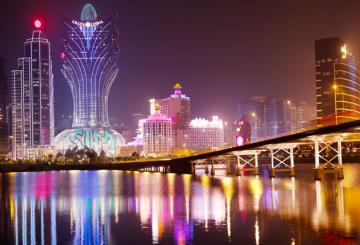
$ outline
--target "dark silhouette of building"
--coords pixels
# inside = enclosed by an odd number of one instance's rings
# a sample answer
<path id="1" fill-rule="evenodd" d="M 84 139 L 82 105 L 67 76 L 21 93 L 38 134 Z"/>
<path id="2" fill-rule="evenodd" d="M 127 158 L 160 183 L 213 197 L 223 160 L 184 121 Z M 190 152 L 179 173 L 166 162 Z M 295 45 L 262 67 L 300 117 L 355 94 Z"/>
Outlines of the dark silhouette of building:
<path id="1" fill-rule="evenodd" d="M 315 42 L 315 56 L 316 78 L 316 92 L 317 114 L 317 122 L 318 126 L 324 126 L 330 124 L 336 124 L 352 120 L 360 119 L 360 93 L 359 74 L 354 57 L 343 40 L 337 37 L 333 38 L 328 38 L 317 40 Z"/>
<path id="2" fill-rule="evenodd" d="M 287 100 L 275 98 L 264 96 L 255 96 L 257 97 L 252 97 L 241 102 L 238 106 L 238 118 L 246 117 L 247 118 L 252 130 L 252 139 L 270 136 L 286 132 L 291 129 L 291 106 Z"/>
<path id="3" fill-rule="evenodd" d="M 7 153 L 9 149 L 9 138 L 8 131 L 9 133 L 8 124 L 7 111 L 8 97 L 7 88 L 7 79 L 5 69 L 5 62 L 3 58 L 0 58 L 0 155 L 3 155 Z"/>

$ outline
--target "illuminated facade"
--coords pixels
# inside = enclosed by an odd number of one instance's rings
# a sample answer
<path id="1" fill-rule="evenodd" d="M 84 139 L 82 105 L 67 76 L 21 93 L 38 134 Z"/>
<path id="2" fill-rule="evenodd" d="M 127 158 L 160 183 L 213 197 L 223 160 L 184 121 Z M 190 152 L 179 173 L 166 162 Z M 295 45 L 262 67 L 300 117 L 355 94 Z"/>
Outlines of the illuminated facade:
<path id="1" fill-rule="evenodd" d="M 301 102 L 297 104 L 292 106 L 291 113 L 291 130 L 297 130 L 307 128 L 305 127 L 315 126 L 316 113 L 316 109 L 315 107 L 310 105 L 305 102 Z"/>
<path id="2" fill-rule="evenodd" d="M 12 71 L 11 97 L 12 117 L 12 146 L 13 158 L 18 159 L 28 158 L 28 151 L 33 148 L 41 147 L 52 144 L 54 134 L 53 83 L 52 64 L 50 50 L 50 42 L 44 36 L 41 30 L 41 22 L 37 20 L 39 23 L 34 27 L 38 30 L 34 30 L 31 38 L 27 39 L 24 45 L 25 56 L 18 59 L 18 68 Z"/>
<path id="3" fill-rule="evenodd" d="M 116 16 L 102 20 L 98 19 L 97 13 L 92 4 L 85 4 L 82 10 L 80 21 L 65 21 L 65 30 L 63 38 L 64 45 L 64 49 L 61 55 L 63 61 L 62 72 L 68 83 L 71 89 L 73 101 L 73 129 L 66 130 L 57 136 L 55 142 L 57 149 L 70 148 L 76 146 L 79 148 L 87 147 L 95 149 L 99 153 L 103 149 L 107 155 L 113 156 L 117 153 L 113 144 L 124 145 L 125 141 L 121 134 L 110 128 L 108 116 L 108 101 L 110 89 L 119 72 L 117 61 L 119 52 L 118 39 L 118 33 L 116 27 Z"/>
<path id="4" fill-rule="evenodd" d="M 71 89 L 73 100 L 73 127 L 109 127 L 108 112 L 108 100 L 110 89 L 119 71 L 117 61 L 119 50 L 118 41 L 118 34 L 115 23 L 115 17 L 109 18 L 105 20 L 98 20 L 95 8 L 91 4 L 87 4 L 82 8 L 81 21 L 65 21 L 65 33 L 63 37 L 64 46 L 64 50 L 61 56 L 63 60 L 63 66 L 62 71 Z"/>
<path id="5" fill-rule="evenodd" d="M 195 150 L 212 150 L 222 148 L 224 147 L 224 129 L 222 120 L 217 116 L 213 116 L 211 121 L 202 118 L 198 118 L 194 119 L 190 122 L 189 128 L 186 132 L 185 137 L 185 143 L 184 148 Z"/>
<path id="6" fill-rule="evenodd" d="M 324 126 L 330 124 L 336 124 L 347 121 L 360 119 L 360 93 L 359 72 L 356 65 L 355 58 L 348 49 L 344 41 L 339 38 L 327 38 L 315 41 L 315 58 L 316 76 L 317 122 L 318 126 Z"/>
<path id="7" fill-rule="evenodd" d="M 174 125 L 173 124 L 174 129 L 186 129 L 189 127 L 190 117 L 190 98 L 182 93 L 182 87 L 180 83 L 176 83 L 174 86 L 174 94 L 170 95 L 170 97 L 163 99 L 152 99 L 148 102 L 150 102 L 150 113 L 151 115 L 155 113 L 155 105 L 158 103 L 161 107 L 161 114 L 166 116 L 172 118 Z"/>
<path id="8" fill-rule="evenodd" d="M 186 96 L 186 95 L 182 93 L 182 85 L 179 83 L 175 83 L 174 88 L 174 93 L 168 97 L 163 99 L 149 99 L 150 107 L 150 113 L 151 115 L 155 113 L 155 105 L 158 104 L 161 106 L 161 114 L 171 118 L 173 125 L 172 127 L 173 135 L 174 148 L 179 149 L 183 148 L 185 131 L 189 128 L 190 118 L 190 98 Z"/>
<path id="9" fill-rule="evenodd" d="M 173 145 L 172 120 L 166 116 L 161 114 L 160 104 L 156 104 L 155 109 L 155 113 L 147 118 L 143 123 L 143 144 L 144 154 L 150 156 L 158 156 L 167 155 L 171 153 Z"/>

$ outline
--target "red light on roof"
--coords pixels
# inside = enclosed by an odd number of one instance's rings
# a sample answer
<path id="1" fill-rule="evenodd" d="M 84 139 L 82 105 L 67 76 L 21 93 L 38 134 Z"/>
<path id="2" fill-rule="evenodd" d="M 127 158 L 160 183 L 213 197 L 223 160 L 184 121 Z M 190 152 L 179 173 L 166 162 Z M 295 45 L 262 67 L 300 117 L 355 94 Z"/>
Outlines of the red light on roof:
<path id="1" fill-rule="evenodd" d="M 38 29 L 41 28 L 42 24 L 42 22 L 38 19 L 37 18 L 34 22 L 35 29 L 36 28 Z"/>

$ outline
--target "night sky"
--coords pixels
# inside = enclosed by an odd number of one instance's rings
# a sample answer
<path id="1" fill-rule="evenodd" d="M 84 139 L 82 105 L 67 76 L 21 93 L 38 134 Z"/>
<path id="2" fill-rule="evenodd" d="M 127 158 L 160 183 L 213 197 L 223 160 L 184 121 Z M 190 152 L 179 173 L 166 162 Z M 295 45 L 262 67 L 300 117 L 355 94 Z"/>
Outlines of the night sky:
<path id="1" fill-rule="evenodd" d="M 130 122 L 132 113 L 140 112 L 148 114 L 148 99 L 154 97 L 159 98 L 166 97 L 171 93 L 174 82 L 179 81 L 183 84 L 183 92 L 192 98 L 192 117 L 199 116 L 209 117 L 214 114 L 220 115 L 227 120 L 234 120 L 237 102 L 245 98 L 257 95 L 275 96 L 314 103 L 315 98 L 314 71 L 314 39 L 340 35 L 346 41 L 356 56 L 360 48 L 360 1 L 292 1 L 234 1 L 156 0 L 130 1 L 114 0 L 110 1 L 98 0 L 90 1 L 95 7 L 100 18 L 109 16 L 117 11 L 119 15 L 120 51 L 120 73 L 112 88 L 110 95 L 110 117 L 126 123 Z M 1 0 L 0 31 L 1 35 L 0 56 L 6 58 L 8 72 L 16 67 L 16 58 L 23 56 L 23 41 L 31 36 L 33 19 L 38 16 L 45 20 L 45 32 L 52 44 L 53 71 L 55 78 L 55 114 L 72 114 L 72 101 L 69 88 L 60 72 L 60 54 L 61 48 L 60 33 L 62 29 L 62 17 L 79 20 L 82 7 L 88 1 L 64 0 L 33 1 Z"/>

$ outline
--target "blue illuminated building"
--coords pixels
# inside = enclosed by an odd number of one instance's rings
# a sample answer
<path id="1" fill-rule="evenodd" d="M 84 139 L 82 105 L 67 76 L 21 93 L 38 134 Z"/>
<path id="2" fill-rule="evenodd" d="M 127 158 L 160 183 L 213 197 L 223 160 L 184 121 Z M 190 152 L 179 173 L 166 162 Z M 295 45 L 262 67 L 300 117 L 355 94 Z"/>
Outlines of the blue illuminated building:
<path id="1" fill-rule="evenodd" d="M 110 89 L 119 72 L 117 61 L 119 52 L 118 39 L 118 33 L 116 27 L 116 15 L 103 20 L 99 19 L 96 11 L 93 5 L 86 3 L 82 10 L 80 21 L 65 21 L 65 30 L 63 38 L 64 45 L 64 49 L 61 55 L 63 61 L 62 72 L 71 89 L 73 101 L 73 121 L 72 125 L 73 129 L 65 130 L 56 137 L 55 142 L 57 148 L 71 148 L 76 147 L 80 148 L 87 147 L 92 148 L 99 152 L 103 150 L 109 155 L 116 155 L 116 146 L 125 144 L 124 138 L 114 130 L 110 128 L 108 116 L 108 101 Z"/>

